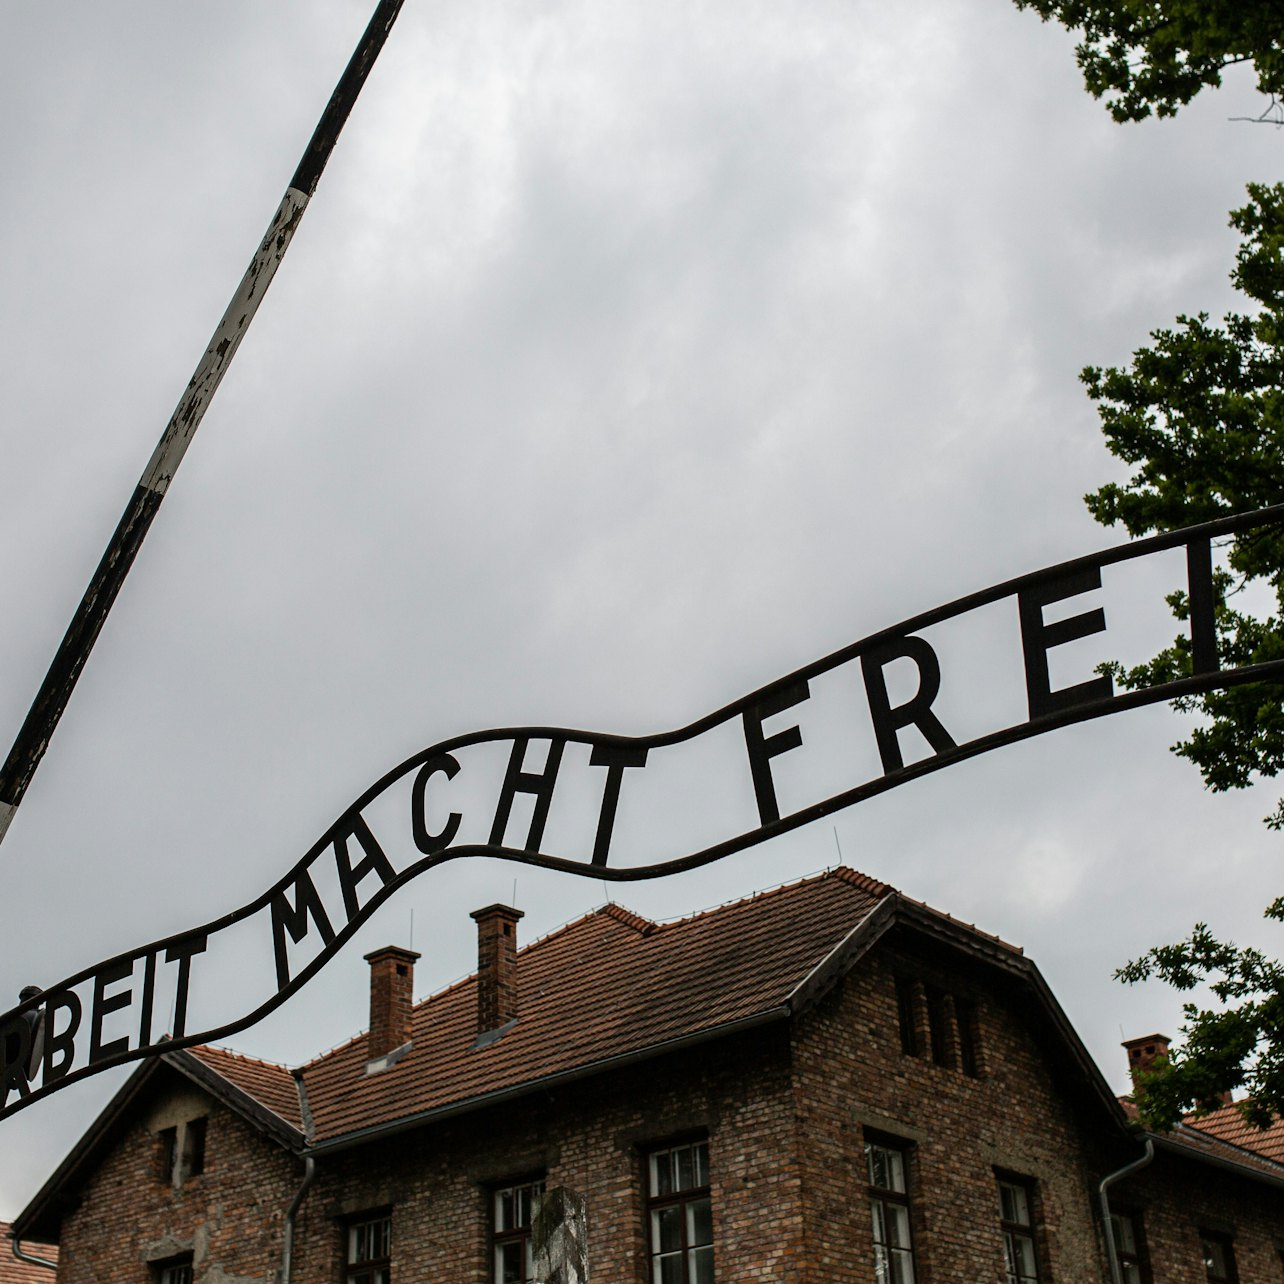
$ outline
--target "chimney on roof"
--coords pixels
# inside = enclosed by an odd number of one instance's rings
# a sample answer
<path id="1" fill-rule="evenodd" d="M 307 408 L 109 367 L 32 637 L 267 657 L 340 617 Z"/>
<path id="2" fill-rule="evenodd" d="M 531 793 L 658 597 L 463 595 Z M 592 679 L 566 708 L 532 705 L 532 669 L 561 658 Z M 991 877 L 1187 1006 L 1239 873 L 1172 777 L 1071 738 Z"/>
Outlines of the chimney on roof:
<path id="1" fill-rule="evenodd" d="M 1122 1045 L 1127 1052 L 1130 1072 L 1134 1088 L 1137 1088 L 1139 1074 L 1154 1067 L 1157 1062 L 1166 1061 L 1168 1057 L 1170 1038 L 1161 1034 L 1152 1034 L 1139 1038 L 1125 1041 Z"/>
<path id="2" fill-rule="evenodd" d="M 367 1059 L 372 1061 L 385 1056 L 411 1040 L 414 962 L 421 956 L 417 953 L 397 946 L 386 946 L 365 956 L 370 965 L 370 1023 Z"/>
<path id="3" fill-rule="evenodd" d="M 477 990 L 478 1034 L 482 1035 L 495 1031 L 516 1019 L 518 1003 L 516 923 L 524 916 L 522 911 L 500 904 L 494 904 L 471 913 L 478 926 L 478 963 Z"/>

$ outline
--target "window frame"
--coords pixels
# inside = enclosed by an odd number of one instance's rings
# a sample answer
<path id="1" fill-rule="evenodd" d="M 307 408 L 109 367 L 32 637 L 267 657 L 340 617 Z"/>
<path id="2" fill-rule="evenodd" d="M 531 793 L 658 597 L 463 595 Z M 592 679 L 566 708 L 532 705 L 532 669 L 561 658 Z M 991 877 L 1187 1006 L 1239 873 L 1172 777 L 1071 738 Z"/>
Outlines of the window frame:
<path id="1" fill-rule="evenodd" d="M 487 1193 L 489 1235 L 490 1279 L 496 1284 L 504 1284 L 502 1252 L 504 1248 L 515 1244 L 522 1245 L 522 1278 L 519 1284 L 534 1284 L 534 1254 L 532 1233 L 536 1198 L 544 1193 L 546 1180 L 543 1174 L 504 1182 L 490 1187 Z M 509 1193 L 519 1198 L 523 1192 L 529 1201 L 529 1214 L 526 1221 L 505 1229 L 500 1226 L 503 1197 Z"/>
<path id="2" fill-rule="evenodd" d="M 156 1131 L 158 1145 L 157 1176 L 162 1183 L 177 1190 L 193 1178 L 202 1175 L 205 1169 L 208 1115 L 200 1115 Z"/>
<path id="3" fill-rule="evenodd" d="M 178 1126 L 159 1129 L 156 1135 L 158 1144 L 157 1163 L 157 1177 L 164 1185 L 173 1186 L 179 1152 L 178 1147 Z"/>
<path id="4" fill-rule="evenodd" d="M 392 1209 L 374 1209 L 347 1218 L 341 1225 L 343 1237 L 343 1284 L 390 1284 L 392 1275 L 391 1245 L 392 1241 Z M 358 1235 L 364 1228 L 382 1226 L 386 1240 L 381 1246 L 387 1249 L 383 1255 L 358 1257 Z"/>
<path id="5" fill-rule="evenodd" d="M 643 1187 L 645 1195 L 647 1281 L 651 1284 L 664 1284 L 663 1262 L 675 1260 L 681 1265 L 677 1284 L 700 1284 L 696 1254 L 708 1248 L 709 1282 L 715 1280 L 715 1265 L 709 1143 L 707 1136 L 700 1135 L 672 1141 L 649 1148 L 643 1154 Z M 658 1161 L 686 1150 L 692 1151 L 691 1167 L 696 1178 L 703 1175 L 705 1181 L 680 1188 L 675 1177 L 672 1190 L 658 1192 Z M 679 1223 L 681 1243 L 676 1249 L 664 1247 L 661 1238 L 659 1215 L 672 1208 L 680 1209 Z M 694 1212 L 701 1203 L 707 1204 L 709 1235 L 707 1242 L 692 1242 L 691 1233 Z"/>
<path id="6" fill-rule="evenodd" d="M 182 1130 L 181 1171 L 181 1181 L 185 1182 L 204 1173 L 205 1167 L 208 1116 L 200 1116 L 185 1122 Z"/>
<path id="7" fill-rule="evenodd" d="M 1045 1284 L 1047 1277 L 1039 1241 L 1038 1183 L 1034 1179 L 1006 1171 L 996 1171 L 996 1191 L 999 1202 L 999 1222 L 1002 1238 L 1004 1267 L 1007 1284 Z M 1028 1223 L 1006 1217 L 1003 1196 L 1004 1187 L 1009 1187 L 1023 1195 Z M 1022 1274 L 1009 1247 L 1010 1241 L 1016 1239 L 1028 1241 L 1034 1274 Z"/>
<path id="8" fill-rule="evenodd" d="M 1201 1254 L 1209 1284 L 1238 1284 L 1239 1278 L 1234 1248 L 1234 1235 L 1230 1232 L 1202 1226 L 1198 1228 Z M 1225 1268 L 1225 1273 L 1213 1274 L 1214 1266 L 1208 1259 L 1207 1245 L 1215 1245 L 1222 1249 Z"/>
<path id="9" fill-rule="evenodd" d="M 907 1259 L 909 1266 L 908 1284 L 914 1284 L 920 1274 L 915 1233 L 912 1182 L 912 1155 L 914 1143 L 902 1139 L 867 1131 L 865 1135 L 863 1152 L 867 1195 L 869 1199 L 874 1262 L 874 1278 L 877 1284 L 887 1284 L 906 1277 L 891 1270 L 894 1255 L 901 1254 L 902 1265 Z M 874 1151 L 880 1151 L 898 1156 L 903 1190 L 877 1184 L 874 1168 Z M 884 1228 L 889 1224 L 885 1209 L 890 1206 L 904 1209 L 904 1221 L 909 1243 L 904 1247 L 879 1238 L 879 1209 L 883 1209 L 881 1221 Z"/>
<path id="10" fill-rule="evenodd" d="M 152 1264 L 152 1277 L 156 1284 L 192 1284 L 193 1276 L 193 1254 L 189 1252 L 156 1262 Z"/>
<path id="11" fill-rule="evenodd" d="M 1152 1277 L 1143 1220 L 1140 1212 L 1132 1208 L 1111 1209 L 1112 1235 L 1116 1259 L 1119 1265 L 1124 1284 L 1151 1284 Z M 1133 1245 L 1131 1249 L 1124 1248 L 1120 1233 L 1120 1224 L 1123 1220 L 1128 1223 Z M 1127 1267 L 1134 1267 L 1134 1274 L 1128 1275 Z"/>

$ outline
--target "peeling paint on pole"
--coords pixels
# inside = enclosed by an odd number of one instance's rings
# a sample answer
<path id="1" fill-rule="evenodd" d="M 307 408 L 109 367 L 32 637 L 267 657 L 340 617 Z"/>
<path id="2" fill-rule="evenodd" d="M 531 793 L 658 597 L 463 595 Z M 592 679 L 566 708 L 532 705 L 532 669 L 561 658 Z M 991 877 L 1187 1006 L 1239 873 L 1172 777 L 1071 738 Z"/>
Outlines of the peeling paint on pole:
<path id="1" fill-rule="evenodd" d="M 551 1189 L 538 1197 L 532 1228 L 534 1259 L 534 1278 L 541 1284 L 585 1284 L 588 1280 L 588 1246 L 586 1204 L 583 1197 L 563 1186 Z"/>
<path id="2" fill-rule="evenodd" d="M 286 252 L 346 120 L 402 6 L 403 0 L 381 0 L 325 109 L 267 231 L 173 413 L 99 563 L 0 772 L 0 841 L 2 841 L 68 702 L 88 657 L 179 465 Z"/>
<path id="3" fill-rule="evenodd" d="M 158 443 L 139 484 L 139 489 L 163 497 L 273 278 L 307 206 L 309 195 L 291 186 L 286 193 L 237 290 L 227 308 Z"/>

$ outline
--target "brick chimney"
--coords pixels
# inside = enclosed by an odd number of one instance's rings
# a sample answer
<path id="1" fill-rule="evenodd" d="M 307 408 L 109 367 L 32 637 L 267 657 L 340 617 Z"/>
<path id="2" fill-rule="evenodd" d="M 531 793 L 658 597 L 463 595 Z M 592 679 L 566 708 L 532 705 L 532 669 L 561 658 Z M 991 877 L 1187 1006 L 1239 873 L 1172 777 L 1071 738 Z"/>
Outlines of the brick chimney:
<path id="1" fill-rule="evenodd" d="M 494 904 L 471 913 L 478 926 L 478 970 L 477 991 L 479 1036 L 490 1033 L 516 1019 L 518 1000 L 516 923 L 523 917 L 523 912 L 501 904 Z"/>
<path id="2" fill-rule="evenodd" d="M 1168 1059 L 1170 1040 L 1167 1036 L 1160 1034 L 1153 1034 L 1139 1038 L 1125 1041 L 1122 1045 L 1127 1052 L 1130 1071 L 1135 1089 L 1140 1072 L 1151 1069 L 1156 1063 Z"/>
<path id="3" fill-rule="evenodd" d="M 411 1040 L 414 962 L 420 957 L 418 953 L 395 946 L 388 946 L 364 956 L 370 965 L 370 1027 L 368 1039 L 368 1060 L 378 1060 Z"/>

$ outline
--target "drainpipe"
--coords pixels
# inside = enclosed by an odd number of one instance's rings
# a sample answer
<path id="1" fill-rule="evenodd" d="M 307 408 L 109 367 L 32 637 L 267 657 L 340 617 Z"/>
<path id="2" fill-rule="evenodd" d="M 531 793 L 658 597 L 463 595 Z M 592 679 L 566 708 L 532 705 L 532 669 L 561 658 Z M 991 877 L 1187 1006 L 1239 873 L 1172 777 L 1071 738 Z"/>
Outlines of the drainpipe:
<path id="1" fill-rule="evenodd" d="M 1147 1135 L 1145 1142 L 1145 1152 L 1141 1157 L 1107 1176 L 1100 1182 L 1099 1189 L 1100 1205 L 1104 1221 L 1106 1244 L 1112 1284 L 1123 1284 L 1117 1253 L 1107 1187 L 1148 1165 L 1154 1157 L 1154 1146 L 1153 1139 Z"/>
<path id="2" fill-rule="evenodd" d="M 18 1236 L 10 1232 L 11 1245 L 13 1256 L 19 1261 L 53 1271 L 57 1270 L 56 1263 L 43 1258 L 28 1254 L 21 1248 Z"/>
<path id="3" fill-rule="evenodd" d="M 281 1284 L 290 1284 L 291 1280 L 294 1230 L 296 1216 L 308 1191 L 315 1180 L 316 1172 L 315 1160 L 310 1156 L 305 1158 L 305 1175 L 285 1215 L 281 1269 L 280 1276 Z"/>

